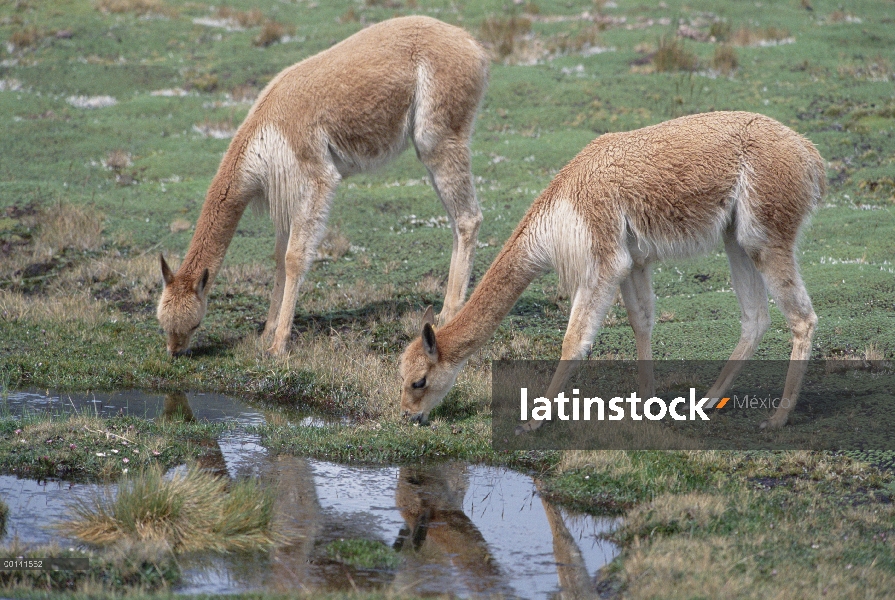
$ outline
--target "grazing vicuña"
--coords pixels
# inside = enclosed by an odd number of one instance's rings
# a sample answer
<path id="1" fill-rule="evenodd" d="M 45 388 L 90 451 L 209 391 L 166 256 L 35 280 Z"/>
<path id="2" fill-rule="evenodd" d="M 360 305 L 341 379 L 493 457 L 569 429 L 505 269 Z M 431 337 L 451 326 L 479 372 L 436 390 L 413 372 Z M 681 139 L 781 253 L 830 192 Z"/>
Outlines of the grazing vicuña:
<path id="1" fill-rule="evenodd" d="M 282 354 L 289 340 L 299 287 L 323 234 L 335 189 L 343 177 L 380 166 L 402 153 L 411 139 L 450 218 L 453 230 L 453 249 L 442 317 L 445 321 L 459 310 L 464 300 L 482 216 L 475 195 L 471 173 L 469 144 L 475 116 L 487 85 L 488 56 L 481 46 L 465 31 L 425 16 L 392 19 L 364 29 L 331 48 L 282 71 L 265 88 L 235 135 L 210 186 L 188 251 L 176 275 L 161 257 L 165 285 L 157 311 L 171 355 L 185 351 L 206 310 L 208 294 L 244 210 L 251 201 L 268 209 L 276 227 L 276 277 L 264 334 L 273 337 L 269 352 Z"/>
<path id="2" fill-rule="evenodd" d="M 630 132 L 606 134 L 595 140 L 565 166 L 533 204 L 458 315 L 436 331 L 431 311 L 427 311 L 420 338 L 413 341 L 401 357 L 402 410 L 421 422 L 446 395 L 469 356 L 485 344 L 532 279 L 552 267 L 572 299 L 570 319 L 563 342 L 561 362 L 545 395 L 553 399 L 569 378 L 574 361 L 587 355 L 619 285 L 635 335 L 638 360 L 650 361 L 654 308 L 650 266 L 653 261 L 710 252 L 722 239 L 730 262 L 732 284 L 740 304 L 742 329 L 739 343 L 707 396 L 721 397 L 769 327 L 768 291 L 786 317 L 794 339 L 783 396 L 787 399 L 763 425 L 775 428 L 784 425 L 798 395 L 817 320 L 798 269 L 795 252 L 799 231 L 825 191 L 824 161 L 809 141 L 780 123 L 761 115 L 743 112 L 716 112 L 689 116 Z M 646 399 L 654 394 L 652 371 L 641 371 L 640 392 Z M 532 421 L 521 429 L 532 430 L 542 421 Z"/>

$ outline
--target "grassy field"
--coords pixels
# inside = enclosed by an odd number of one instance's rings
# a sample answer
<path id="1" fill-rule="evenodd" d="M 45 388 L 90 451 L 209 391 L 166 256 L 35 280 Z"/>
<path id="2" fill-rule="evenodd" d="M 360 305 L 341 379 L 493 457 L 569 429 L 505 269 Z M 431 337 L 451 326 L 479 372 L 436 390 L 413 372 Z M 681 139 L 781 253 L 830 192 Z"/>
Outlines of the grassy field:
<path id="1" fill-rule="evenodd" d="M 154 314 L 161 283 L 157 254 L 163 251 L 175 267 L 187 248 L 207 187 L 231 136 L 262 87 L 282 68 L 332 45 L 370 23 L 403 14 L 427 14 L 467 28 L 493 50 L 491 81 L 473 139 L 473 169 L 484 218 L 474 272 L 477 281 L 534 198 L 569 159 L 600 133 L 637 128 L 686 114 L 712 110 L 750 110 L 773 117 L 812 139 L 827 162 L 828 194 L 803 237 L 800 253 L 803 276 L 820 320 L 811 357 L 893 358 L 895 346 L 895 2 L 884 0 L 839 3 L 825 0 L 612 2 L 455 2 L 432 0 L 230 0 L 211 3 L 155 0 L 0 0 L 0 314 L 0 387 L 225 391 L 267 403 L 273 416 L 261 433 L 271 451 L 384 463 L 450 457 L 515 465 L 544 473 L 546 491 L 577 506 L 627 515 L 619 537 L 626 550 L 606 573 L 608 587 L 629 597 L 756 596 L 885 596 L 895 583 L 895 526 L 892 477 L 848 458 L 806 454 L 636 453 L 501 455 L 489 449 L 490 361 L 496 358 L 557 358 L 570 306 L 549 274 L 525 292 L 489 346 L 473 358 L 428 428 L 409 427 L 398 419 L 397 357 L 417 330 L 424 306 L 441 303 L 452 239 L 446 216 L 412 151 L 377 173 L 351 177 L 338 189 L 325 244 L 300 293 L 289 357 L 268 359 L 258 338 L 272 283 L 273 227 L 266 216 L 246 213 L 228 253 L 190 358 L 168 359 Z M 721 248 L 708 257 L 662 264 L 654 273 L 658 320 L 653 341 L 656 358 L 725 359 L 739 337 L 739 313 Z M 7 474 L 28 466 L 45 475 L 72 461 L 63 448 L 84 443 L 62 425 L 51 465 L 37 449 L 18 448 L 14 422 L 1 422 L 0 465 Z M 613 307 L 594 346 L 594 357 L 634 358 L 634 340 L 622 306 Z M 788 357 L 790 336 L 781 313 L 773 308 L 771 327 L 757 353 L 759 359 Z M 351 416 L 353 425 L 308 429 L 291 426 L 292 410 Z M 181 457 L 198 453 L 186 431 L 137 425 L 142 436 L 175 436 Z M 103 476 L 99 462 L 83 476 Z M 117 422 L 91 425 L 116 431 Z"/>

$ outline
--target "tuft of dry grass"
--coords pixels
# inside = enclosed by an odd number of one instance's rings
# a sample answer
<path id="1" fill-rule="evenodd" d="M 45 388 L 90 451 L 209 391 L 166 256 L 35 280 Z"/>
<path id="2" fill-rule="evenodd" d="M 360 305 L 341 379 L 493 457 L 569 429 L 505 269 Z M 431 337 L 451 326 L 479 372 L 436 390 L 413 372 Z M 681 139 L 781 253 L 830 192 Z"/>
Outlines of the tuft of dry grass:
<path id="1" fill-rule="evenodd" d="M 117 14 L 126 13 L 133 13 L 141 16 L 149 14 L 164 15 L 162 16 L 173 17 L 177 15 L 178 11 L 161 0 L 96 0 L 94 4 L 97 10 L 106 13 L 113 13 Z"/>
<path id="2" fill-rule="evenodd" d="M 317 261 L 331 261 L 338 260 L 350 251 L 350 241 L 341 232 L 337 227 L 328 227 L 318 247 L 316 258 Z"/>
<path id="3" fill-rule="evenodd" d="M 730 37 L 730 44 L 738 46 L 754 46 L 758 45 L 779 43 L 784 41 L 790 39 L 790 31 L 772 26 L 761 29 L 755 29 L 746 27 L 742 27 L 736 30 Z"/>
<path id="4" fill-rule="evenodd" d="M 126 151 L 119 148 L 108 153 L 107 157 L 103 162 L 105 167 L 117 173 L 121 173 L 123 170 L 132 165 L 132 160 L 131 155 Z"/>
<path id="5" fill-rule="evenodd" d="M 546 44 L 548 52 L 552 54 L 565 54 L 586 51 L 592 48 L 596 48 L 603 45 L 602 39 L 600 34 L 601 28 L 599 25 L 593 24 L 579 30 L 573 34 L 561 34 L 550 38 Z"/>
<path id="6" fill-rule="evenodd" d="M 354 7 L 350 8 L 338 18 L 338 22 L 342 24 L 349 23 L 355 23 L 360 21 L 360 17 Z"/>
<path id="7" fill-rule="evenodd" d="M 46 36 L 46 33 L 32 25 L 13 32 L 8 39 L 9 44 L 15 49 L 19 50 L 35 46 L 42 38 Z"/>
<path id="8" fill-rule="evenodd" d="M 718 42 L 724 42 L 728 41 L 731 35 L 732 27 L 730 21 L 721 20 L 713 22 L 710 26 L 708 34 L 710 38 L 712 38 Z"/>
<path id="9" fill-rule="evenodd" d="M 0 317 L 11 322 L 25 321 L 54 323 L 77 322 L 89 325 L 95 325 L 104 319 L 107 313 L 105 303 L 94 299 L 86 291 L 72 294 L 70 290 L 66 294 L 42 295 L 27 295 L 17 292 L 0 290 Z"/>
<path id="10" fill-rule="evenodd" d="M 512 15 L 508 17 L 486 17 L 481 24 L 479 32 L 479 39 L 492 54 L 496 60 L 505 60 L 519 52 L 520 48 L 525 45 L 524 39 L 531 31 L 532 22 L 528 18 Z"/>
<path id="11" fill-rule="evenodd" d="M 253 45 L 260 47 L 267 47 L 279 41 L 288 35 L 292 35 L 296 32 L 294 26 L 288 26 L 273 20 L 265 21 L 259 34 L 252 41 Z"/>
<path id="12" fill-rule="evenodd" d="M 683 494 L 663 494 L 655 498 L 650 502 L 638 505 L 626 513 L 624 529 L 627 535 L 635 534 L 648 536 L 657 532 L 668 533 L 685 531 L 695 526 L 706 527 L 709 523 L 722 517 L 728 509 L 728 498 L 722 495 L 710 494 L 699 492 L 691 492 Z"/>
<path id="13" fill-rule="evenodd" d="M 98 250 L 103 245 L 104 216 L 94 207 L 87 205 L 77 205 L 63 202 L 59 202 L 41 209 L 38 220 L 39 229 L 34 246 L 34 255 L 47 257 L 52 256 L 68 248 L 84 251 Z"/>
<path id="14" fill-rule="evenodd" d="M 687 71 L 695 71 L 699 65 L 698 57 L 686 47 L 683 41 L 677 38 L 668 36 L 662 36 L 659 41 L 657 50 L 652 59 L 654 65 L 657 72 Z"/>
<path id="15" fill-rule="evenodd" d="M 629 452 L 620 450 L 586 451 L 572 450 L 564 452 L 556 468 L 559 473 L 590 469 L 599 472 L 605 472 L 615 476 L 629 474 L 635 470 Z"/>
<path id="16" fill-rule="evenodd" d="M 224 119 L 214 119 L 206 118 L 200 123 L 193 125 L 193 131 L 201 134 L 201 135 L 215 139 L 230 139 L 235 135 L 238 128 L 238 124 L 234 118 Z"/>
<path id="17" fill-rule="evenodd" d="M 181 233 L 179 232 L 188 231 L 192 228 L 192 224 L 190 221 L 183 219 L 174 219 L 170 224 L 169 228 L 172 234 Z"/>
<path id="18" fill-rule="evenodd" d="M 344 393 L 352 395 L 359 390 L 364 397 L 363 411 L 368 418 L 385 417 L 398 420 L 400 411 L 397 400 L 400 396 L 400 383 L 394 358 L 386 356 L 375 348 L 375 343 L 370 333 L 349 330 L 342 332 L 331 331 L 329 336 L 316 332 L 307 332 L 292 344 L 287 355 L 277 360 L 283 361 L 294 369 L 312 372 L 318 384 L 332 390 L 334 394 Z M 269 342 L 261 337 L 249 336 L 238 345 L 235 353 L 262 360 Z M 378 324 L 374 321 L 369 326 L 368 331 L 374 330 Z"/>
<path id="19" fill-rule="evenodd" d="M 416 289 L 421 293 L 426 294 L 443 295 L 445 282 L 442 278 L 433 275 L 426 275 L 421 280 L 416 283 Z"/>
<path id="20" fill-rule="evenodd" d="M 252 480 L 230 481 L 193 466 L 175 473 L 170 479 L 155 465 L 122 479 L 114 496 L 108 489 L 88 498 L 76 501 L 70 507 L 73 518 L 59 525 L 61 530 L 91 544 L 108 545 L 123 541 L 138 542 L 164 542 L 176 552 L 207 550 L 222 552 L 266 549 L 276 545 L 281 540 L 271 527 L 274 510 L 274 493 Z"/>
<path id="21" fill-rule="evenodd" d="M 723 44 L 716 47 L 712 60 L 712 67 L 716 70 L 725 75 L 729 75 L 735 71 L 739 65 L 738 57 L 736 52 L 730 45 Z"/>
<path id="22" fill-rule="evenodd" d="M 221 19 L 229 20 L 243 28 L 257 27 L 263 24 L 265 20 L 263 12 L 257 8 L 246 11 L 240 11 L 226 6 L 222 6 L 217 9 L 216 15 Z"/>

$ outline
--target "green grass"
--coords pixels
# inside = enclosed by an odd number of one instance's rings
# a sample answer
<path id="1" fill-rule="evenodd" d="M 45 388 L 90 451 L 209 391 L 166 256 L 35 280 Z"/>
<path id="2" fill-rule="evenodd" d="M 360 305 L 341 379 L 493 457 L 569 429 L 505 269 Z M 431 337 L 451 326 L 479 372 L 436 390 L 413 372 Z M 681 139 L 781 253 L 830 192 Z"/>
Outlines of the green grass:
<path id="1" fill-rule="evenodd" d="M 20 557 L 24 559 L 69 558 L 88 558 L 89 569 L 76 571 L 58 570 L 16 570 L 0 571 L 0 587 L 5 595 L 17 597 L 58 597 L 66 593 L 84 597 L 103 593 L 109 596 L 128 594 L 145 594 L 167 589 L 180 580 L 180 569 L 172 553 L 156 544 L 123 544 L 111 549 L 101 550 L 64 549 L 55 545 L 26 548 L 15 542 L 0 547 L 0 552 L 5 557 Z"/>
<path id="2" fill-rule="evenodd" d="M 341 539 L 329 543 L 326 547 L 326 554 L 332 560 L 358 569 L 386 569 L 396 567 L 400 562 L 400 557 L 393 549 L 381 542 L 362 539 Z"/>
<path id="3" fill-rule="evenodd" d="M 857 581 L 870 596 L 892 588 L 890 481 L 873 468 L 847 458 L 739 454 L 605 453 L 576 467 L 570 454 L 500 455 L 489 448 L 489 363 L 494 358 L 557 358 L 569 310 L 552 274 L 527 289 L 488 347 L 473 359 L 429 428 L 410 427 L 398 420 L 397 360 L 426 304 L 440 306 L 450 253 L 450 230 L 413 225 L 444 213 L 412 151 L 381 171 L 346 179 L 337 192 L 329 223 L 347 253 L 312 266 L 301 291 L 290 358 L 264 358 L 256 335 L 267 312 L 274 236 L 267 217 L 244 216 L 212 295 L 193 357 L 169 360 L 153 312 L 161 284 L 155 254 L 184 255 L 204 194 L 229 141 L 206 137 L 193 126 L 237 126 L 251 105 L 237 99 L 258 91 L 282 68 L 326 48 L 370 23 L 399 14 L 431 14 L 500 44 L 472 145 L 476 187 L 485 218 L 474 273 L 477 282 L 531 202 L 563 164 L 600 133 L 637 128 L 694 112 L 727 109 L 764 112 L 812 139 L 828 163 L 829 194 L 802 237 L 799 262 L 819 320 L 811 357 L 862 356 L 871 347 L 887 358 L 895 357 L 895 166 L 894 31 L 890 2 L 812 0 L 810 12 L 800 2 L 752 3 L 667 0 L 666 8 L 627 0 L 600 9 L 597 23 L 576 18 L 586 8 L 596 15 L 597 5 L 542 0 L 510 16 L 498 0 L 462 4 L 438 0 L 396 3 L 227 1 L 229 10 L 262 12 L 246 29 L 230 31 L 193 22 L 218 15 L 202 2 L 145 2 L 150 11 L 101 12 L 91 0 L 23 1 L 0 4 L 0 49 L 0 388 L 217 390 L 267 402 L 270 424 L 259 430 L 272 453 L 293 453 L 343 461 L 385 462 L 456 458 L 534 469 L 545 477 L 545 492 L 580 508 L 627 514 L 623 556 L 612 565 L 612 582 L 629 597 L 722 596 L 761 596 L 774 591 L 789 567 L 804 587 L 780 587 L 793 595 L 855 596 Z M 739 337 L 739 313 L 721 248 L 710 256 L 658 265 L 653 276 L 660 318 L 653 335 L 656 358 L 725 359 Z M 109 452 L 121 446 L 58 417 L 21 423 L 0 418 L 0 471 L 35 477 L 118 477 L 123 468 Z M 89 428 L 166 447 L 142 466 L 174 464 L 203 453 L 200 440 L 218 430 L 199 424 L 151 424 L 133 418 L 96 421 Z M 654 56 L 662 40 L 672 40 L 679 21 L 728 45 L 737 65 L 726 75 L 718 43 L 688 39 L 677 42 L 695 71 L 660 70 Z M 634 340 L 621 307 L 615 306 L 593 348 L 596 356 L 634 358 Z M 781 314 L 772 309 L 772 325 L 756 357 L 778 360 L 789 355 L 790 337 Z M 352 418 L 349 426 L 293 427 L 289 414 L 309 410 Z M 264 21 L 296 28 L 287 40 L 258 47 Z M 112 95 L 118 103 L 104 108 L 77 108 L 70 97 Z M 67 238 L 51 226 L 67 220 L 88 237 Z M 152 95 L 174 87 L 189 91 L 187 96 Z M 587 54 L 593 45 L 613 50 Z"/>
<path id="4" fill-rule="evenodd" d="M 214 440 L 228 428 L 225 424 L 154 422 L 135 417 L 116 417 L 112 418 L 92 417 L 85 414 L 62 415 L 30 414 L 21 419 L 8 416 L 0 417 L 0 471 L 24 477 L 41 479 L 49 477 L 58 477 L 78 481 L 114 480 L 131 470 L 137 470 L 153 465 L 168 468 L 182 463 L 187 459 L 204 457 L 208 451 L 208 440 Z"/>

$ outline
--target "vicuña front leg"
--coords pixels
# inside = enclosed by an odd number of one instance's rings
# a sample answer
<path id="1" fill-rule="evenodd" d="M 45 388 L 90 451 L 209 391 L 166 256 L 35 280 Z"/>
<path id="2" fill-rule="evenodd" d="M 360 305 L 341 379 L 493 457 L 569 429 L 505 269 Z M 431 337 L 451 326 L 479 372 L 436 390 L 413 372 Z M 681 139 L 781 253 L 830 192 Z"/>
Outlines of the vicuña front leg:
<path id="1" fill-rule="evenodd" d="M 288 234 L 278 231 L 276 236 L 275 253 L 276 266 L 274 287 L 272 291 L 269 311 L 262 336 L 266 340 L 270 339 L 275 333 L 278 321 L 278 317 L 283 298 L 286 278 L 285 260 L 286 250 L 288 242 Z"/>
<path id="2" fill-rule="evenodd" d="M 577 369 L 581 360 L 588 354 L 601 324 L 614 299 L 617 286 L 617 279 L 613 279 L 610 283 L 602 283 L 592 288 L 579 288 L 574 298 L 568 326 L 563 342 L 561 360 L 553 376 L 544 397 L 554 399 L 563 389 L 571 376 Z M 515 431 L 517 435 L 538 429 L 545 422 L 532 419 L 522 425 L 518 426 Z"/>
<path id="3" fill-rule="evenodd" d="M 629 322 L 634 332 L 638 363 L 638 376 L 639 384 L 638 388 L 642 398 L 647 399 L 655 396 L 655 379 L 652 361 L 651 340 L 651 334 L 654 324 L 654 296 L 651 283 L 651 272 L 648 266 L 634 266 L 628 276 L 620 282 L 620 288 L 628 316 Z"/>
<path id="4" fill-rule="evenodd" d="M 316 252 L 318 246 L 323 236 L 331 200 L 336 184 L 326 186 L 320 185 L 302 214 L 293 217 L 284 257 L 284 269 L 285 277 L 282 298 L 277 318 L 277 323 L 273 341 L 267 353 L 274 355 L 280 355 L 284 353 L 291 335 L 293 319 L 300 286 Z"/>

